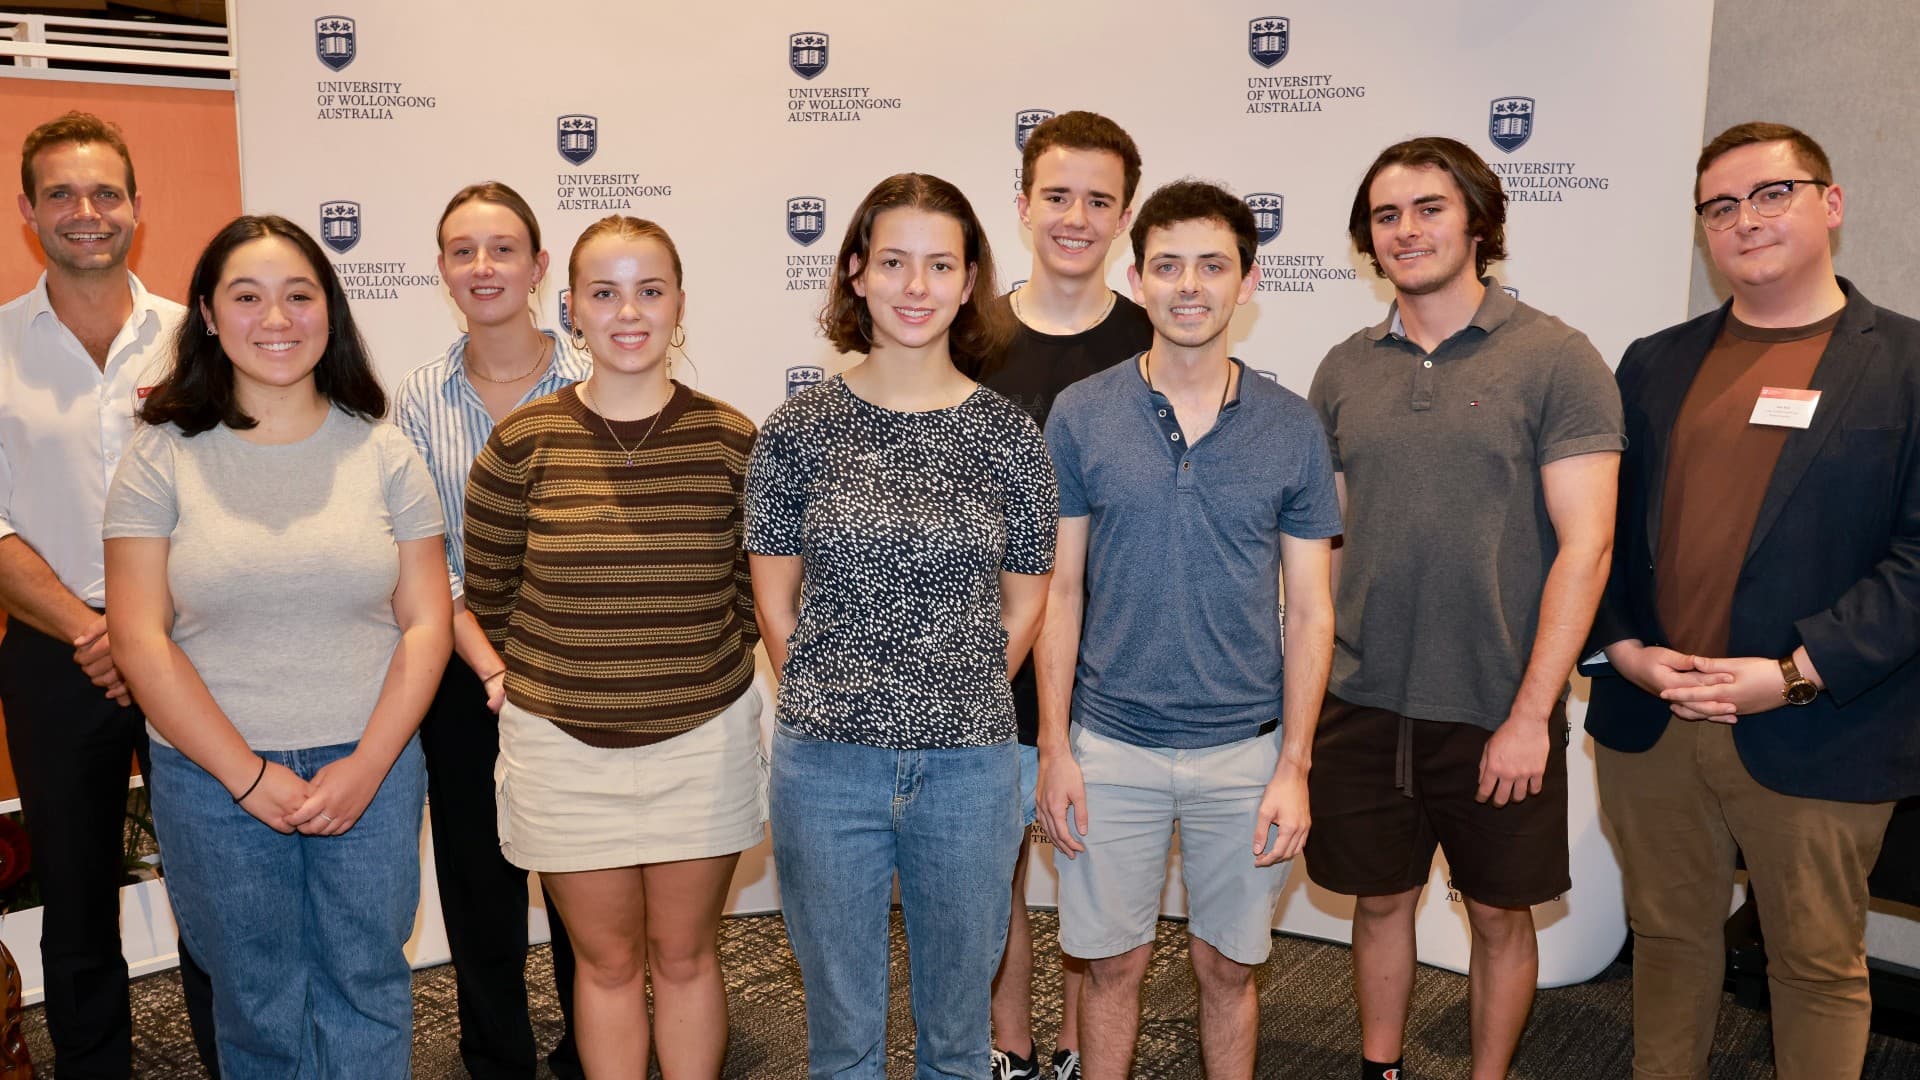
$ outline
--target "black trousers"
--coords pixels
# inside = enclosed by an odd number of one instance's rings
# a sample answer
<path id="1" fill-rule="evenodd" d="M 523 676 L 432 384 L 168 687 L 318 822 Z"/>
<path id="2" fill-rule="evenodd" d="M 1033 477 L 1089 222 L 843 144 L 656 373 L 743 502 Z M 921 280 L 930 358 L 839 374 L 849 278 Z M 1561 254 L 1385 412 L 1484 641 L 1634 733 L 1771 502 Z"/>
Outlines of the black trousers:
<path id="1" fill-rule="evenodd" d="M 484 689 L 472 670 L 455 657 L 449 664 L 420 732 L 428 773 L 428 798 L 439 896 L 456 977 L 461 1057 L 476 1080 L 533 1077 L 538 1053 L 530 1021 L 525 977 L 527 901 L 527 872 L 512 865 L 501 855 L 497 833 L 493 774 L 499 747 L 497 718 L 486 706 Z M 558 912 L 548 898 L 555 989 L 564 1019 L 564 1032 L 548 1064 L 561 1078 L 582 1076 L 573 1043 L 573 953 Z"/>
<path id="2" fill-rule="evenodd" d="M 121 949 L 119 907 L 130 761 L 137 757 L 146 775 L 148 741 L 141 712 L 106 699 L 72 660 L 73 648 L 14 619 L 7 622 L 0 644 L 0 707 L 4 707 L 8 749 L 19 786 L 24 822 L 32 847 L 32 870 L 44 900 L 41 948 L 47 1024 L 61 1078 L 125 1078 L 131 1074 L 131 1027 L 127 965 Z M 190 1023 L 203 1063 L 216 1075 L 209 979 L 180 942 L 179 953 Z"/>

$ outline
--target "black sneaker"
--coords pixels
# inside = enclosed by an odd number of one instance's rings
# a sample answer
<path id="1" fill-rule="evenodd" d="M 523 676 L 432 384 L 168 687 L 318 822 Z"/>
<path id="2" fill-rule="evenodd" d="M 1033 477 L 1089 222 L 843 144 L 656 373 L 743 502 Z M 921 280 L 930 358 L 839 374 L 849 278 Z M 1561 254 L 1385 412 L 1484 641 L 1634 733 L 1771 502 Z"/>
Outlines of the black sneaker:
<path id="1" fill-rule="evenodd" d="M 991 1080 L 1039 1080 L 1040 1074 L 1033 1056 L 1034 1049 L 1030 1046 L 1030 1056 L 1024 1057 L 994 1048 L 991 1052 Z"/>
<path id="2" fill-rule="evenodd" d="M 1051 1060 L 1051 1075 L 1047 1080 L 1081 1080 L 1081 1071 L 1079 1053 L 1074 1050 L 1061 1049 L 1056 1051 Z"/>

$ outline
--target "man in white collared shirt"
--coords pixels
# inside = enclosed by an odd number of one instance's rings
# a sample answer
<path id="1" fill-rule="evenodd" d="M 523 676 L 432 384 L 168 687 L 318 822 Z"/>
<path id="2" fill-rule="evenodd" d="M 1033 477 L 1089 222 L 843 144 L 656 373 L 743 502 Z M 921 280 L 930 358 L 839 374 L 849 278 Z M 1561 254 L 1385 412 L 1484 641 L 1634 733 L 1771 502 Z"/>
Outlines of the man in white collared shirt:
<path id="1" fill-rule="evenodd" d="M 23 144 L 21 213 L 46 253 L 46 270 L 35 289 L 0 308 L 0 606 L 8 617 L 0 648 L 0 704 L 45 908 L 41 946 L 49 1030 L 62 1077 L 126 1077 L 131 1071 L 131 1025 L 118 908 L 126 793 L 131 757 L 146 751 L 144 722 L 113 664 L 105 626 L 101 526 L 105 495 L 143 396 L 165 373 L 183 307 L 149 293 L 125 265 L 141 209 L 131 160 L 116 127 L 76 111 L 35 128 Z M 189 1000 L 198 1013 L 194 974 L 188 971 Z"/>

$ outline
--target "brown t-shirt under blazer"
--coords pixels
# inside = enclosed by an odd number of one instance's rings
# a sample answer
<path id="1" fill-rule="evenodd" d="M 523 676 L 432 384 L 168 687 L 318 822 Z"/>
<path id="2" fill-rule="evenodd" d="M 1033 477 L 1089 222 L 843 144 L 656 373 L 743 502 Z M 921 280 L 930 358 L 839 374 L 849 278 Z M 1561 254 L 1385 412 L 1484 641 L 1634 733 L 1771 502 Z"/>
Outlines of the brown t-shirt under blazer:
<path id="1" fill-rule="evenodd" d="M 746 556 L 742 547 L 744 486 L 755 426 L 732 407 L 678 384 L 659 417 L 609 424 L 585 406 L 572 385 L 515 410 L 493 432 L 469 474 L 465 531 L 466 603 L 507 662 L 506 695 L 514 704 L 589 744 L 602 747 L 644 746 L 686 732 L 721 712 L 748 689 L 754 674 L 753 649 L 758 639 Z"/>
<path id="2" fill-rule="evenodd" d="M 1797 429 L 1749 422 L 1762 387 L 1806 389 L 1842 313 L 1838 311 L 1817 323 L 1797 328 L 1762 328 L 1746 325 L 1731 314 L 1688 389 L 1671 435 L 1655 561 L 1656 609 L 1672 648 L 1709 657 L 1724 655 L 1728 646 L 1733 596 L 1759 509 L 1787 437 Z"/>

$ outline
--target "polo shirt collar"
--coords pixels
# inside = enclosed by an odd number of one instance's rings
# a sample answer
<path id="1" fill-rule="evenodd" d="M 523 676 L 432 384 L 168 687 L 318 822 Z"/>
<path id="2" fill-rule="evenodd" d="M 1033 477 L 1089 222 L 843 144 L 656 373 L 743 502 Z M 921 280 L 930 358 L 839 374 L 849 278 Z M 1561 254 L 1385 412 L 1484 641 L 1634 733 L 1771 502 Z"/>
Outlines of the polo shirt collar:
<path id="1" fill-rule="evenodd" d="M 1481 302 L 1468 324 L 1490 335 L 1512 316 L 1519 302 L 1488 276 L 1480 279 L 1485 291 Z M 1406 339 L 1397 300 L 1391 304 L 1386 319 L 1364 332 L 1370 340 L 1380 341 L 1389 337 L 1400 340 Z"/>

